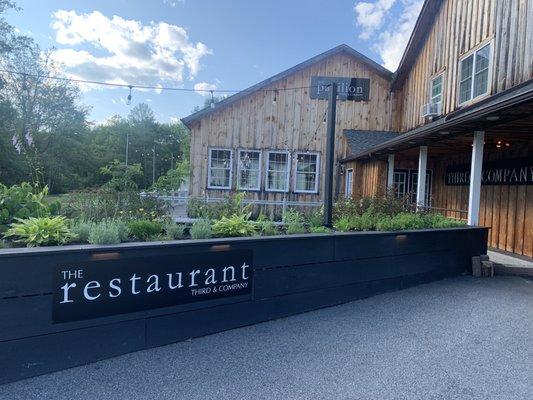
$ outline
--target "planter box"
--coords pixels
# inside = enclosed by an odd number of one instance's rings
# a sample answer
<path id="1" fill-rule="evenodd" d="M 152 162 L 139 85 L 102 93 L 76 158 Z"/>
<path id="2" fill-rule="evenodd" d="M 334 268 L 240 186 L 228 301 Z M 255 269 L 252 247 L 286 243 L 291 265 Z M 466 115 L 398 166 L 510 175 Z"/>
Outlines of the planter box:
<path id="1" fill-rule="evenodd" d="M 487 228 L 466 227 L 462 228 L 393 232 L 367 232 L 166 242 L 132 243 L 110 246 L 68 246 L 48 248 L 0 250 L 0 384 L 144 349 L 321 308 L 464 273 L 471 270 L 471 257 L 486 254 Z"/>

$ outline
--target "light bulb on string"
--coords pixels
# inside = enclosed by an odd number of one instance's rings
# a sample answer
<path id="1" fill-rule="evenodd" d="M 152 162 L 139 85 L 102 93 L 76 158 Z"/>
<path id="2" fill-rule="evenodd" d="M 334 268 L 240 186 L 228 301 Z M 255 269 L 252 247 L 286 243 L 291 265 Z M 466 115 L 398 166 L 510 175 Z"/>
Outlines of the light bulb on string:
<path id="1" fill-rule="evenodd" d="M 215 108 L 214 93 L 214 91 L 212 90 L 210 91 L 211 95 L 211 102 L 210 106 L 212 109 Z"/>
<path id="2" fill-rule="evenodd" d="M 130 85 L 129 88 L 129 93 L 127 97 L 127 101 L 126 104 L 129 105 L 131 104 L 132 96 L 132 90 L 133 86 Z"/>
<path id="3" fill-rule="evenodd" d="M 273 91 L 274 95 L 272 102 L 274 104 L 276 104 L 278 91 L 277 89 Z"/>

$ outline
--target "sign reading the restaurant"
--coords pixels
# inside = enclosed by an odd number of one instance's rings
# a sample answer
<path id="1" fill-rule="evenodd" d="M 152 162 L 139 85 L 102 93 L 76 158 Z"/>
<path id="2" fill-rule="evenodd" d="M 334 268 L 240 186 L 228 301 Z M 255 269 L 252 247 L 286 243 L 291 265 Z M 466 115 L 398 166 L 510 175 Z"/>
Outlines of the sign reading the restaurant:
<path id="1" fill-rule="evenodd" d="M 523 158 L 517 159 L 501 160 L 489 162 L 484 162 L 482 172 L 482 185 L 529 185 L 533 184 L 533 158 Z M 470 164 L 459 165 L 450 166 L 446 167 L 445 184 L 449 186 L 466 186 L 470 184 Z"/>
<path id="2" fill-rule="evenodd" d="M 56 269 L 54 285 L 52 318 L 54 322 L 64 322 L 94 318 L 222 298 L 250 294 L 252 289 L 253 269 L 253 256 L 250 250 L 211 252 L 136 258 L 134 259 L 120 258 L 120 253 L 103 253 L 114 257 L 103 260 L 92 260 L 75 265 L 61 265 Z"/>
<path id="3" fill-rule="evenodd" d="M 337 83 L 338 99 L 340 100 L 363 101 L 369 101 L 370 83 L 370 78 L 355 78 L 333 77 L 313 76 L 311 79 L 310 99 L 328 99 L 329 90 L 332 83 Z"/>

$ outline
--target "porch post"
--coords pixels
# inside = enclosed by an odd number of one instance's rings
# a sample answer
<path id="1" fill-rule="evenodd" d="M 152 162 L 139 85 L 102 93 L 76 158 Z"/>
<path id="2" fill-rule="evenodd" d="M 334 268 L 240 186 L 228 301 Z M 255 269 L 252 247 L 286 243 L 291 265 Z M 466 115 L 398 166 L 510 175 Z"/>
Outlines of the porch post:
<path id="1" fill-rule="evenodd" d="M 469 194 L 468 213 L 468 225 L 479 225 L 480 196 L 481 186 L 484 139 L 484 131 L 475 131 L 474 135 L 472 151 L 471 169 L 470 176 Z"/>
<path id="2" fill-rule="evenodd" d="M 421 207 L 425 206 L 425 193 L 426 181 L 427 159 L 427 146 L 420 146 L 419 151 L 418 173 L 417 188 L 417 192 L 416 197 L 417 207 Z"/>
<path id="3" fill-rule="evenodd" d="M 393 188 L 394 184 L 394 158 L 395 158 L 394 154 L 389 154 L 388 157 L 388 163 L 387 184 L 387 190 L 391 190 Z"/>

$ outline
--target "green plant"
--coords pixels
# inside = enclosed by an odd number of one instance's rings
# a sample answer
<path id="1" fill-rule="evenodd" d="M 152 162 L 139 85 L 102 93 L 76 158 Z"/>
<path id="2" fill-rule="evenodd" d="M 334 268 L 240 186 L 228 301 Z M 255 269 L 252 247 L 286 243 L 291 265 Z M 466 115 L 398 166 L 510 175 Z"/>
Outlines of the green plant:
<path id="1" fill-rule="evenodd" d="M 17 222 L 12 223 L 10 228 L 6 232 L 5 237 L 14 237 L 16 243 L 22 243 L 29 247 L 52 245 L 59 245 L 68 243 L 77 237 L 68 227 L 68 222 L 65 217 L 59 216 L 54 217 L 38 217 L 40 218 L 30 217 L 27 219 L 16 219 Z"/>
<path id="2" fill-rule="evenodd" d="M 234 237 L 251 236 L 256 233 L 256 226 L 254 222 L 250 220 L 250 213 L 246 214 L 235 214 L 229 217 L 224 216 L 220 219 L 214 222 L 213 227 L 213 231 L 216 236 L 223 237 Z"/>
<path id="3" fill-rule="evenodd" d="M 185 233 L 186 225 L 182 224 L 181 224 L 170 223 L 165 226 L 165 236 L 167 240 L 175 240 L 182 239 L 185 237 Z"/>
<path id="4" fill-rule="evenodd" d="M 173 192 L 177 191 L 184 182 L 186 178 L 189 174 L 190 169 L 188 161 L 183 161 L 177 165 L 174 169 L 168 171 L 163 175 L 160 176 L 151 189 L 160 192 Z"/>
<path id="5" fill-rule="evenodd" d="M 90 232 L 94 224 L 95 223 L 83 221 L 77 221 L 72 225 L 71 229 L 77 236 L 77 238 L 80 242 L 85 243 L 89 242 L 89 238 Z"/>
<path id="6" fill-rule="evenodd" d="M 38 187 L 26 182 L 24 182 L 19 185 L 14 185 L 8 188 L 0 183 L 0 232 L 5 231 L 9 225 L 17 219 L 26 219 L 30 217 L 43 217 L 51 215 L 53 211 L 58 212 L 60 207 L 56 201 L 49 205 L 45 199 L 48 194 L 48 188 L 39 189 Z"/>
<path id="7" fill-rule="evenodd" d="M 187 207 L 188 216 L 192 218 L 204 218 L 212 220 L 218 220 L 225 216 L 225 217 L 229 217 L 235 214 L 247 214 L 250 210 L 250 205 L 243 205 L 244 193 L 238 193 L 236 194 L 232 194 L 225 196 L 223 200 L 211 203 L 209 203 L 202 199 L 189 199 Z"/>
<path id="8" fill-rule="evenodd" d="M 335 221 L 333 225 L 334 229 L 338 231 L 345 232 L 352 230 L 353 228 L 352 218 L 351 218 L 347 216 L 344 216 L 339 218 Z"/>
<path id="9" fill-rule="evenodd" d="M 260 214 L 256 221 L 255 220 L 256 229 L 262 237 L 263 236 L 273 236 L 279 234 L 279 231 L 275 223 L 271 220 L 267 218 L 264 214 Z"/>
<path id="10" fill-rule="evenodd" d="M 324 217 L 323 208 L 318 208 L 320 209 L 315 210 L 308 214 L 306 219 L 308 224 L 310 228 L 315 228 L 322 227 L 324 222 Z"/>
<path id="11" fill-rule="evenodd" d="M 207 219 L 199 219 L 195 221 L 190 229 L 190 235 L 192 239 L 204 239 L 212 237 L 212 232 L 211 221 Z"/>
<path id="12" fill-rule="evenodd" d="M 106 244 L 117 244 L 121 242 L 120 231 L 120 226 L 114 221 L 110 220 L 106 220 L 98 223 L 93 224 L 91 228 L 88 240 L 91 244 L 105 245 Z"/>
<path id="13" fill-rule="evenodd" d="M 162 225 L 159 222 L 147 220 L 137 220 L 135 221 L 130 221 L 127 225 L 130 235 L 136 239 L 144 241 L 150 240 L 151 238 L 161 234 L 163 229 Z"/>
<path id="14" fill-rule="evenodd" d="M 304 225 L 304 221 L 302 216 L 297 210 L 287 209 L 283 214 L 282 218 L 283 224 L 285 228 L 285 232 L 288 234 L 296 234 L 307 233 Z"/>

